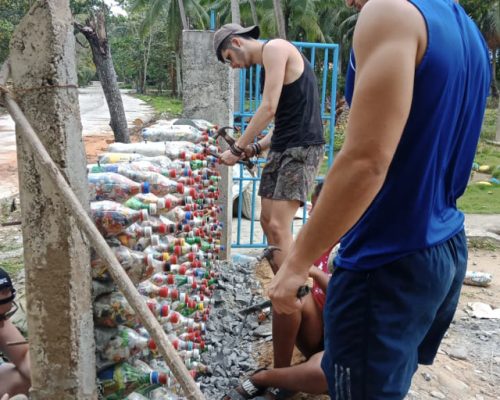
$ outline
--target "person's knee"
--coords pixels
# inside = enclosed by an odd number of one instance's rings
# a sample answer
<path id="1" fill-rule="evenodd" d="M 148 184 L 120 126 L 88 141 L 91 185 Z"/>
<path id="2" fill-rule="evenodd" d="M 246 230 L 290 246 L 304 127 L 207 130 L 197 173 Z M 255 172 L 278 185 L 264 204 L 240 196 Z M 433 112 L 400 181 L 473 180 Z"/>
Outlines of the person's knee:
<path id="1" fill-rule="evenodd" d="M 266 235 L 273 240 L 274 243 L 278 243 L 282 241 L 286 236 L 286 235 L 290 233 L 290 227 L 285 226 L 283 222 L 275 218 L 271 218 L 266 224 Z"/>

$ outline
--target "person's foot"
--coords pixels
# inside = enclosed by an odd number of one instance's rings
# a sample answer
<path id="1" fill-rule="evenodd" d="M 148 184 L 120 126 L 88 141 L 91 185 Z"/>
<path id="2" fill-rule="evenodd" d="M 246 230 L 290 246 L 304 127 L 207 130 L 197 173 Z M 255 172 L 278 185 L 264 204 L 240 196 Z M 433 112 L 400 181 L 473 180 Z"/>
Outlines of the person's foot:
<path id="1" fill-rule="evenodd" d="M 261 371 L 266 368 L 264 368 L 254 372 L 251 376 L 247 378 L 239 385 L 235 388 L 230 390 L 221 400 L 242 400 L 251 399 L 264 393 L 265 388 L 258 386 L 254 383 L 252 378 Z"/>

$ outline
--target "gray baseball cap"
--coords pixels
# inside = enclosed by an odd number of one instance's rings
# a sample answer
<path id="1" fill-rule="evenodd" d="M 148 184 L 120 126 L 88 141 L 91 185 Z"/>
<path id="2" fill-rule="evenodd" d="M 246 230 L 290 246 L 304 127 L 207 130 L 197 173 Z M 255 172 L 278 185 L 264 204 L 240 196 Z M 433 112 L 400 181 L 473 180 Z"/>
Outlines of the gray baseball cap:
<path id="1" fill-rule="evenodd" d="M 246 34 L 255 39 L 258 39 L 260 35 L 260 28 L 256 25 L 245 28 L 238 24 L 234 23 L 230 23 L 224 25 L 215 32 L 213 42 L 215 52 L 219 61 L 224 62 L 224 60 L 221 53 L 220 48 L 225 39 L 231 35 L 239 35 Z"/>

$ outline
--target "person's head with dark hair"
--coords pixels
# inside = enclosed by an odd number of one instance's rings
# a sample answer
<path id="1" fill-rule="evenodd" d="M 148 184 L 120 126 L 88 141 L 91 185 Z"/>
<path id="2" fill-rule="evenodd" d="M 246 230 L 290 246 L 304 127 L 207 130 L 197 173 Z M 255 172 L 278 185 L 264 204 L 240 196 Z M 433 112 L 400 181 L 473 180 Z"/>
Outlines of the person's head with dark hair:
<path id="1" fill-rule="evenodd" d="M 244 44 L 248 41 L 255 41 L 260 36 L 260 30 L 257 25 L 245 28 L 238 24 L 232 23 L 223 26 L 215 32 L 213 42 L 214 50 L 219 61 L 225 63 L 230 64 L 232 68 L 245 68 L 252 65 L 250 55 L 244 53 L 246 50 Z"/>
<path id="2" fill-rule="evenodd" d="M 0 321 L 7 319 L 17 310 L 17 306 L 14 302 L 16 292 L 14 288 L 10 277 L 8 273 L 0 267 Z"/>
<path id="3" fill-rule="evenodd" d="M 311 197 L 311 208 L 309 211 L 310 214 L 313 210 L 316 204 L 318 198 L 321 192 L 323 185 L 323 181 L 319 181 L 314 188 Z"/>

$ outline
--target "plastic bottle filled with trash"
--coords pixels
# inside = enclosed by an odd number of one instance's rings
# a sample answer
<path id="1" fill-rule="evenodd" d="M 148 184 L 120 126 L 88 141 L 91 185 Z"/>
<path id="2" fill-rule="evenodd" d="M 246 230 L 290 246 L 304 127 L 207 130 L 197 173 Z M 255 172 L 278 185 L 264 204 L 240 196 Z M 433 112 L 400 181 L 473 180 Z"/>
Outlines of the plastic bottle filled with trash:
<path id="1" fill-rule="evenodd" d="M 169 219 L 174 222 L 180 222 L 189 220 L 194 218 L 194 212 L 186 211 L 184 210 L 183 206 L 178 206 L 165 213 L 165 216 Z"/>
<path id="2" fill-rule="evenodd" d="M 153 257 L 138 251 L 134 251 L 125 246 L 116 246 L 111 248 L 123 268 L 134 283 L 139 283 L 147 279 L 156 273 L 163 271 L 164 263 L 153 258 Z M 91 263 L 92 271 L 92 278 L 94 279 L 107 281 L 112 279 L 111 278 L 107 270 L 107 266 L 103 260 L 99 258 L 94 258 Z"/>
<path id="3" fill-rule="evenodd" d="M 123 325 L 134 328 L 138 324 L 138 320 L 133 309 L 128 303 L 123 295 L 117 292 L 114 292 L 110 294 L 101 296 L 94 301 L 94 321 L 97 326 L 113 328 Z"/>
<path id="4" fill-rule="evenodd" d="M 208 140 L 208 135 L 204 135 L 197 129 L 191 126 L 183 125 L 161 126 L 154 126 L 142 129 L 143 140 L 156 142 L 163 141 L 178 141 L 180 140 L 198 143 Z"/>
<path id="5" fill-rule="evenodd" d="M 464 284 L 469 285 L 483 287 L 488 287 L 491 283 L 493 278 L 491 274 L 483 272 L 471 271 L 467 271 L 464 280 Z"/>
<path id="6" fill-rule="evenodd" d="M 98 161 L 99 164 L 111 164 L 129 162 L 135 160 L 141 159 L 143 157 L 139 154 L 131 153 L 121 153 L 110 152 L 102 154 L 99 158 Z"/>
<path id="7" fill-rule="evenodd" d="M 170 302 L 166 301 L 159 300 L 155 298 L 150 298 L 146 300 L 146 302 L 147 306 L 156 317 L 165 317 L 169 315 L 172 310 L 171 311 Z"/>
<path id="8" fill-rule="evenodd" d="M 103 352 L 101 354 L 105 360 L 117 363 L 122 362 L 146 350 L 151 340 L 141 335 L 140 333 L 131 328 L 120 326 L 119 325 L 117 335 L 111 338 L 104 348 Z"/>
<path id="9" fill-rule="evenodd" d="M 104 200 L 102 201 L 91 202 L 91 215 L 99 231 L 106 237 L 115 236 L 125 231 L 125 229 L 134 223 L 140 221 L 148 220 L 148 212 L 145 210 L 134 210 L 124 206 L 116 202 Z"/>
<path id="10" fill-rule="evenodd" d="M 191 331 L 196 331 L 205 332 L 205 324 L 202 322 L 197 322 L 192 318 L 184 317 L 180 312 L 172 311 L 167 317 L 163 317 L 158 319 L 167 333 L 175 332 L 179 332 L 179 330 L 183 330 L 188 329 Z"/>
<path id="11" fill-rule="evenodd" d="M 172 380 L 164 373 L 153 371 L 147 373 L 140 370 L 127 363 L 121 363 L 115 365 L 100 372 L 98 376 L 102 390 L 102 395 L 105 400 L 120 400 L 136 389 L 144 385 L 160 385 L 169 386 Z"/>
<path id="12" fill-rule="evenodd" d="M 149 192 L 149 185 L 147 182 L 143 183 L 138 183 L 120 174 L 111 172 L 88 174 L 88 181 L 91 201 L 106 200 L 111 200 L 119 202 L 123 202 L 135 195 L 139 193 L 145 193 Z"/>
<path id="13" fill-rule="evenodd" d="M 199 145 L 186 141 L 170 141 L 166 142 L 149 142 L 127 143 L 113 143 L 109 145 L 108 152 L 129 153 L 137 153 L 151 157 L 164 155 L 171 159 L 180 159 L 182 154 L 194 154 L 203 152 L 203 147 Z"/>
<path id="14" fill-rule="evenodd" d="M 169 298 L 173 300 L 179 299 L 179 290 L 174 287 L 162 286 L 158 286 L 149 281 L 144 281 L 139 284 L 137 288 L 140 294 L 146 297 L 157 298 L 155 297 L 164 298 Z"/>

